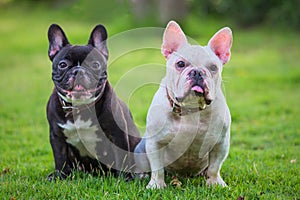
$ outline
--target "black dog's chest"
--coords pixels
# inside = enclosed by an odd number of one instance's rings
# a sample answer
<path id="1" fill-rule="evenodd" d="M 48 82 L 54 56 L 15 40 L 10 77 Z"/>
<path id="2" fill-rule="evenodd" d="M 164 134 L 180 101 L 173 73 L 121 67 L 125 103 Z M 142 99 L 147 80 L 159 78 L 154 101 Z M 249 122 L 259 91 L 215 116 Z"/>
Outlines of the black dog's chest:
<path id="1" fill-rule="evenodd" d="M 104 135 L 102 130 L 100 126 L 91 119 L 83 119 L 79 115 L 73 122 L 69 120 L 65 122 L 67 123 L 61 124 L 57 124 L 61 127 L 64 134 L 66 138 L 66 142 L 71 145 L 75 147 L 79 152 L 81 156 L 88 156 L 92 158 L 96 158 L 97 153 L 96 150 L 97 143 L 102 142 L 104 138 L 101 138 L 101 135 Z"/>

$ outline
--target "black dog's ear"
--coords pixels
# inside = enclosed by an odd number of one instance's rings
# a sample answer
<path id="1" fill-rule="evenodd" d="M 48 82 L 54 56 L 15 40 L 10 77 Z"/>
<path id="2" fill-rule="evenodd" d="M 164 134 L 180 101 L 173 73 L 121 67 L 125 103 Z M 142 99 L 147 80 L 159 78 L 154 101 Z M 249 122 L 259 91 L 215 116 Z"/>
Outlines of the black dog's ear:
<path id="1" fill-rule="evenodd" d="M 99 24 L 99 25 L 96 26 L 91 33 L 88 43 L 90 45 L 91 45 L 97 49 L 107 58 L 108 58 L 108 52 L 106 44 L 107 34 L 107 32 L 104 26 Z"/>
<path id="2" fill-rule="evenodd" d="M 65 46 L 69 44 L 68 40 L 65 34 L 60 26 L 56 24 L 53 24 L 49 27 L 48 32 L 49 47 L 48 54 L 51 61 L 52 61 L 56 54 Z"/>

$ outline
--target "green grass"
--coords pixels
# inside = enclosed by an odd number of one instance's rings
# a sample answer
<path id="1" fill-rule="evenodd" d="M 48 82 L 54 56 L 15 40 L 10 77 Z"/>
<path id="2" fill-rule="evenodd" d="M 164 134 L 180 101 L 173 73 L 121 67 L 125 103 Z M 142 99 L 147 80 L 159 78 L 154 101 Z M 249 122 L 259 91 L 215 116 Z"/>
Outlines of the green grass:
<path id="1" fill-rule="evenodd" d="M 48 125 L 46 121 L 45 105 L 53 87 L 51 79 L 51 65 L 47 55 L 48 44 L 46 34 L 49 25 L 54 22 L 61 24 L 72 43 L 86 43 L 91 30 L 96 23 L 101 22 L 101 18 L 89 20 L 80 18 L 74 9 L 69 13 L 62 9 L 55 10 L 44 6 L 22 6 L 0 8 L 0 92 L 0 199 L 169 199 L 237 199 L 241 197 L 248 199 L 299 199 L 300 183 L 299 171 L 300 167 L 300 119 L 299 115 L 300 111 L 299 101 L 300 97 L 300 70 L 299 66 L 300 48 L 299 34 L 288 30 L 278 30 L 268 27 L 261 27 L 245 30 L 233 26 L 234 38 L 231 61 L 224 68 L 223 76 L 227 100 L 232 114 L 231 148 L 229 156 L 223 166 L 221 173 L 229 188 L 206 188 L 204 178 L 180 178 L 183 184 L 181 188 L 175 188 L 169 185 L 167 189 L 159 191 L 144 190 L 148 180 L 137 180 L 127 183 L 122 178 L 104 177 L 94 177 L 80 173 L 75 173 L 72 180 L 48 182 L 45 177 L 54 170 L 54 163 L 49 140 Z M 134 71 L 136 67 L 145 64 L 147 69 L 153 64 L 155 72 L 144 77 L 156 79 L 162 77 L 164 60 L 159 50 L 155 49 L 137 50 L 124 55 L 113 61 L 109 67 L 109 78 L 118 93 L 130 107 L 140 131 L 144 129 L 147 110 L 157 86 L 157 82 L 140 87 L 132 93 L 129 99 L 121 93 L 125 91 L 117 83 L 128 74 L 127 84 L 132 86 L 136 81 L 131 78 L 132 73 L 143 79 L 143 71 Z M 229 22 L 189 17 L 183 29 L 203 46 L 208 41 L 212 34 L 222 26 L 232 26 Z M 133 27 L 129 16 L 122 17 L 104 20 L 110 36 L 119 32 Z M 124 41 L 119 45 L 128 45 L 128 41 Z M 168 174 L 167 184 L 172 180 Z"/>

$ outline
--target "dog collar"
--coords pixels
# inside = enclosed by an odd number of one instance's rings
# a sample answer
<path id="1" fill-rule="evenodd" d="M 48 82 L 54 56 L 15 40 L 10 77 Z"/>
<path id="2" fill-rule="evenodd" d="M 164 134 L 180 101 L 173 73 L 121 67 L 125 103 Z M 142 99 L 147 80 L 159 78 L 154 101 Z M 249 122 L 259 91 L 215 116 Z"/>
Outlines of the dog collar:
<path id="1" fill-rule="evenodd" d="M 166 90 L 167 97 L 171 107 L 172 107 L 172 111 L 175 115 L 176 114 L 180 116 L 183 116 L 189 114 L 189 113 L 193 113 L 203 110 L 203 109 L 199 108 L 201 107 L 195 108 L 189 108 L 183 107 L 179 105 L 173 100 L 169 94 L 167 87 Z"/>
<path id="2" fill-rule="evenodd" d="M 58 93 L 58 98 L 62 107 L 62 108 L 65 113 L 65 117 L 72 116 L 73 113 L 76 112 L 78 114 L 80 111 L 88 109 L 91 110 L 90 108 L 92 108 L 98 101 L 101 97 L 102 97 L 103 93 L 105 87 L 103 87 L 98 96 L 96 96 L 92 102 L 87 104 L 77 105 L 79 106 L 75 106 L 67 101 L 66 101 L 64 96 L 60 93 L 58 89 L 56 89 L 57 95 Z"/>

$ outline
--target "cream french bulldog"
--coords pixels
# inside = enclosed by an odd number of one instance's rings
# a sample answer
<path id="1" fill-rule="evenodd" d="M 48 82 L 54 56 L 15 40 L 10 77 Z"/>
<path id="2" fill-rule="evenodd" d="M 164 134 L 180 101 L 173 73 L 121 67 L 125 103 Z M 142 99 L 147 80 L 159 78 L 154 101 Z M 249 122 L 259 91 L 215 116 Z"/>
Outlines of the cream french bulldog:
<path id="1" fill-rule="evenodd" d="M 174 21 L 170 21 L 167 26 L 164 33 L 162 46 L 161 50 L 167 61 L 166 75 L 154 97 L 148 112 L 146 126 L 146 132 L 143 138 L 135 150 L 135 158 L 139 172 L 144 172 L 151 171 L 151 179 L 146 188 L 156 188 L 158 189 L 166 187 L 164 179 L 165 171 L 173 173 L 183 176 L 189 176 L 206 175 L 208 186 L 217 184 L 223 186 L 227 186 L 220 175 L 220 169 L 229 152 L 230 140 L 230 129 L 231 119 L 230 112 L 221 88 L 221 74 L 223 69 L 223 65 L 229 61 L 230 57 L 230 50 L 232 43 L 232 31 L 227 27 L 220 30 L 210 39 L 207 46 L 193 45 L 189 44 L 185 35 L 178 24 Z"/>

